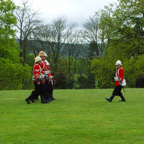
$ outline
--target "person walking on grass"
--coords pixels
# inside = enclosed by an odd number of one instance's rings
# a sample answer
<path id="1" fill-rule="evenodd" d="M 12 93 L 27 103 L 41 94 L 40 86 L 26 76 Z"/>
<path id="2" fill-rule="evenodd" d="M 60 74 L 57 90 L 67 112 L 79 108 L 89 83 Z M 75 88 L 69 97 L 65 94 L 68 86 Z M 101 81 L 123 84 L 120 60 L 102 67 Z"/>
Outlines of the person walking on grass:
<path id="1" fill-rule="evenodd" d="M 49 102 L 45 101 L 44 96 L 44 80 L 45 82 L 44 78 L 44 74 L 40 65 L 41 65 L 42 61 L 41 57 L 37 56 L 35 59 L 35 63 L 33 69 L 33 80 L 35 87 L 35 91 L 32 91 L 32 92 L 29 97 L 28 97 L 24 100 L 28 103 L 26 104 L 30 104 L 30 99 L 32 102 L 36 102 L 34 100 L 35 97 L 40 95 L 41 99 L 41 103 L 47 103 Z"/>
<path id="2" fill-rule="evenodd" d="M 53 76 L 50 70 L 49 69 L 50 63 L 46 60 L 45 60 L 47 67 L 47 68 L 49 71 L 49 81 L 46 83 L 48 84 L 47 87 L 48 93 L 50 93 L 50 101 L 56 100 L 58 100 L 53 97 L 53 80 L 54 82 Z"/>
<path id="3" fill-rule="evenodd" d="M 124 77 L 124 69 L 122 68 L 122 64 L 120 60 L 119 59 L 116 63 L 116 71 L 114 79 L 115 79 L 115 88 L 110 98 L 106 98 L 107 101 L 112 102 L 113 98 L 117 95 L 121 97 L 121 101 L 119 102 L 125 102 L 126 101 L 122 93 L 121 94 L 122 84 L 125 80 Z"/>
<path id="4" fill-rule="evenodd" d="M 48 83 L 50 78 L 49 71 L 50 73 L 48 66 L 47 68 L 46 61 L 45 62 L 47 55 L 44 51 L 40 51 L 38 55 L 39 56 L 40 56 L 42 60 L 41 67 L 45 75 L 45 80 L 44 87 L 45 87 L 44 91 L 45 95 L 44 93 L 45 97 L 45 100 L 49 102 L 52 101 L 50 100 L 51 96 L 47 89 L 48 87 Z"/>
<path id="5" fill-rule="evenodd" d="M 45 85 L 44 83 L 45 87 L 45 95 L 46 99 L 50 102 L 51 101 L 56 100 L 53 96 L 53 86 L 52 88 L 53 82 L 53 75 L 52 77 L 51 73 L 49 69 L 49 65 L 50 65 L 46 59 L 47 55 L 44 51 L 40 51 L 38 55 L 41 57 L 42 61 L 41 67 L 45 75 Z"/>

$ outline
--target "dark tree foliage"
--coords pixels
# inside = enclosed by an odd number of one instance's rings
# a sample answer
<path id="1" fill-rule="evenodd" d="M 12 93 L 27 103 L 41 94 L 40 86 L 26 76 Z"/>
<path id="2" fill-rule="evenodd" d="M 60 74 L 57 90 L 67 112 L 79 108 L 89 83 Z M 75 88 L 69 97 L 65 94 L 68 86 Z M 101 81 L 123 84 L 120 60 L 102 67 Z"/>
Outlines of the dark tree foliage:
<path id="1" fill-rule="evenodd" d="M 54 77 L 54 88 L 59 89 L 66 89 L 67 87 L 67 83 L 66 76 L 62 73 L 52 73 Z"/>
<path id="2" fill-rule="evenodd" d="M 79 77 L 78 78 L 79 89 L 86 89 L 88 86 L 88 78 L 87 78 L 83 76 Z"/>
<path id="3" fill-rule="evenodd" d="M 135 87 L 138 88 L 144 88 L 144 73 L 140 73 L 136 78 L 136 80 Z"/>

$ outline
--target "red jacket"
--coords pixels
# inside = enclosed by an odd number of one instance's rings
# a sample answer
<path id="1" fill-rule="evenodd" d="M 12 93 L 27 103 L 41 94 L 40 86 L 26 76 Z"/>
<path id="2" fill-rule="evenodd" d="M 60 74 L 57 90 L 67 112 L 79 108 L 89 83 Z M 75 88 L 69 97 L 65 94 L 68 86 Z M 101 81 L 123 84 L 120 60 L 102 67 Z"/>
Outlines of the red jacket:
<path id="1" fill-rule="evenodd" d="M 119 83 L 120 79 L 123 83 L 124 75 L 124 70 L 121 66 L 120 68 L 116 70 L 115 78 L 116 77 L 118 77 L 118 81 L 115 81 L 115 86 L 121 85 Z"/>
<path id="2" fill-rule="evenodd" d="M 42 83 L 44 83 L 44 79 L 43 76 L 44 74 L 40 65 L 38 64 L 40 63 L 35 63 L 33 69 L 33 82 L 37 82 L 37 78 L 42 78 L 41 84 Z"/>
<path id="3" fill-rule="evenodd" d="M 49 70 L 48 66 L 47 66 L 45 61 L 42 61 L 41 65 L 40 65 L 42 69 L 43 73 L 49 77 Z"/>
<path id="4" fill-rule="evenodd" d="M 45 61 L 42 61 L 41 67 L 43 71 L 45 74 L 46 75 L 49 77 L 52 76 L 50 70 L 49 71 L 49 66 L 47 65 Z M 53 80 L 51 78 L 50 80 L 52 83 L 53 85 Z"/>
<path id="5" fill-rule="evenodd" d="M 49 71 L 49 67 L 50 66 L 46 65 L 47 69 L 49 72 L 48 77 L 52 76 L 51 73 L 50 69 Z M 53 85 L 53 79 L 50 79 L 50 80 Z"/>
<path id="6" fill-rule="evenodd" d="M 48 77 L 52 76 L 50 71 L 49 68 L 49 67 L 46 63 L 46 61 L 42 61 L 41 65 L 40 65 L 45 75 L 49 76 Z M 53 85 L 53 79 L 50 79 L 50 80 Z"/>
<path id="7" fill-rule="evenodd" d="M 50 69 L 49 72 L 49 76 L 52 76 L 51 73 Z M 53 79 L 50 79 L 50 80 L 53 86 Z M 49 70 L 49 67 L 48 68 Z"/>

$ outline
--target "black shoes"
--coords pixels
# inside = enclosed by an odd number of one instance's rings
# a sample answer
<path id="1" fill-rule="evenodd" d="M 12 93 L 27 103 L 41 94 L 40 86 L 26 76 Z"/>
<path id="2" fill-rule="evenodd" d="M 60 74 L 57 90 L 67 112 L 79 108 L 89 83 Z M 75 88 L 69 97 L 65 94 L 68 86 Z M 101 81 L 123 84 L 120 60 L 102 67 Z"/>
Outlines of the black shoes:
<path id="1" fill-rule="evenodd" d="M 31 104 L 28 98 L 27 98 L 24 100 L 28 103 L 26 104 Z"/>
<path id="2" fill-rule="evenodd" d="M 106 98 L 107 101 L 112 102 L 113 99 L 115 95 L 112 94 L 110 98 Z M 126 102 L 125 98 L 124 97 L 122 93 L 121 95 L 119 95 L 121 98 L 122 99 L 118 102 Z"/>
<path id="3" fill-rule="evenodd" d="M 112 102 L 112 100 L 108 98 L 106 98 L 107 101 Z"/>
<path id="4" fill-rule="evenodd" d="M 35 103 L 34 99 L 31 99 L 32 102 Z"/>
<path id="5" fill-rule="evenodd" d="M 126 102 L 125 97 L 124 99 L 123 93 L 121 96 L 120 94 L 121 99 L 122 100 L 118 102 Z"/>
<path id="6" fill-rule="evenodd" d="M 51 101 L 56 100 L 58 99 L 56 99 L 52 96 L 50 94 L 46 94 L 44 95 L 40 95 L 41 99 L 41 103 L 49 103 Z M 30 96 L 25 99 L 25 102 L 26 100 L 27 104 L 31 104 L 30 101 L 34 103 L 35 103 L 35 100 L 38 100 L 38 97 L 35 97 L 31 94 Z"/>
<path id="7" fill-rule="evenodd" d="M 113 101 L 109 98 L 105 98 L 107 101 L 111 102 Z M 126 100 L 124 99 L 122 100 L 118 101 L 120 102 L 126 102 Z"/>
<path id="8" fill-rule="evenodd" d="M 126 102 L 126 100 L 121 100 L 118 102 Z"/>
<path id="9" fill-rule="evenodd" d="M 41 103 L 49 103 L 49 101 L 45 100 L 45 95 L 40 95 L 41 99 Z"/>
<path id="10" fill-rule="evenodd" d="M 53 97 L 52 96 L 51 101 L 56 100 L 58 99 L 56 99 Z"/>

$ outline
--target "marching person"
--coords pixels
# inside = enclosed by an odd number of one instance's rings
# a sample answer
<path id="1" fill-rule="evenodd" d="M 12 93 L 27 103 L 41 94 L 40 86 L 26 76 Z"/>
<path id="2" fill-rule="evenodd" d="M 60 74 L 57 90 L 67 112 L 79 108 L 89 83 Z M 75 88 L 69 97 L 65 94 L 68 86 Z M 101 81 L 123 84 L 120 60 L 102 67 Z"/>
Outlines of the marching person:
<path id="1" fill-rule="evenodd" d="M 30 99 L 33 103 L 35 101 L 33 100 L 37 95 L 37 98 L 40 94 L 41 99 L 41 103 L 47 103 L 44 98 L 44 75 L 40 65 L 41 65 L 42 60 L 38 55 L 35 59 L 35 63 L 33 69 L 33 80 L 35 87 L 35 91 L 33 91 L 29 97 L 24 100 L 29 104 L 30 104 Z"/>
<path id="2" fill-rule="evenodd" d="M 49 71 L 49 78 L 48 87 L 48 93 L 49 91 L 51 98 L 50 96 L 50 101 L 56 100 L 58 100 L 53 97 L 53 75 L 52 75 L 50 70 L 49 70 L 49 66 L 50 64 L 46 59 L 45 61 Z"/>
<path id="3" fill-rule="evenodd" d="M 122 68 L 122 64 L 120 60 L 119 59 L 116 63 L 116 71 L 114 79 L 115 79 L 115 88 L 110 98 L 106 98 L 107 101 L 112 102 L 113 98 L 117 95 L 121 97 L 121 101 L 119 102 L 125 102 L 126 101 L 122 93 L 121 92 L 122 87 L 122 83 L 124 80 L 124 69 Z"/>
<path id="4" fill-rule="evenodd" d="M 48 102 L 50 102 L 51 97 L 50 94 L 47 89 L 48 88 L 49 76 L 49 69 L 46 64 L 45 60 L 46 60 L 47 55 L 44 51 L 40 51 L 38 55 L 41 57 L 42 61 L 41 65 L 40 65 L 43 71 L 45 76 L 45 79 L 44 88 L 45 86 L 44 90 L 45 100 Z"/>

